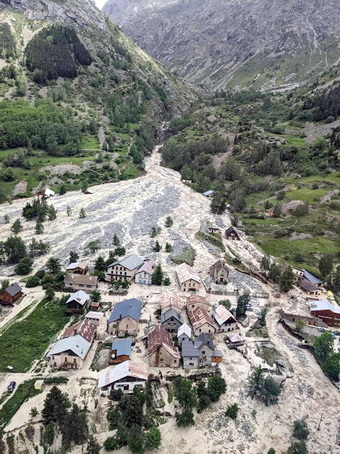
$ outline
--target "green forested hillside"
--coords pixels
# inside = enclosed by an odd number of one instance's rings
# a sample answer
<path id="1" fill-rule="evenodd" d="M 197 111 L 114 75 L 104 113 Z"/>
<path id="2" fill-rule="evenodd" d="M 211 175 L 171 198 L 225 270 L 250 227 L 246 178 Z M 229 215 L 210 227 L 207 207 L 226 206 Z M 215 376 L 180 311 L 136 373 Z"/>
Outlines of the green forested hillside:
<path id="1" fill-rule="evenodd" d="M 166 142 L 162 155 L 164 164 L 181 172 L 182 176 L 196 191 L 203 192 L 210 189 L 215 191 L 211 208 L 216 212 L 222 210 L 225 204 L 229 204 L 235 222 L 243 223 L 245 231 L 255 239 L 266 253 L 282 257 L 292 264 L 314 267 L 320 253 L 340 251 L 339 233 L 340 229 L 340 166 L 339 157 L 340 134 L 338 104 L 338 83 L 329 82 L 329 73 L 325 73 L 321 79 L 288 94 L 276 94 L 243 91 L 235 94 L 228 92 L 218 92 L 211 100 L 202 100 L 188 110 L 183 117 L 173 119 L 170 125 L 173 136 Z M 333 70 L 331 80 L 337 76 L 337 70 Z M 320 119 L 320 110 L 325 114 Z"/>

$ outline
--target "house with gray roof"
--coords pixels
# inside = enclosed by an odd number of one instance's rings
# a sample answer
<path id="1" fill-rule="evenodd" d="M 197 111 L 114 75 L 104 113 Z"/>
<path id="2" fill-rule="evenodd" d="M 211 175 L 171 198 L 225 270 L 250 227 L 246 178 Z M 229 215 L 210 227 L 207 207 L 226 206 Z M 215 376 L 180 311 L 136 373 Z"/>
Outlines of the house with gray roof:
<path id="1" fill-rule="evenodd" d="M 185 340 L 182 344 L 181 346 L 182 350 L 182 358 L 183 368 L 186 369 L 194 368 L 198 368 L 199 364 L 200 352 L 196 346 L 195 346 L 194 342 Z"/>
<path id="2" fill-rule="evenodd" d="M 130 360 L 131 354 L 131 346 L 132 344 L 131 339 L 118 339 L 120 340 L 116 340 L 112 343 L 109 364 L 119 364 L 125 361 L 126 361 Z"/>
<path id="3" fill-rule="evenodd" d="M 9 286 L 0 293 L 0 300 L 1 304 L 12 304 L 16 301 L 23 295 L 22 288 L 16 283 L 13 284 Z"/>
<path id="4" fill-rule="evenodd" d="M 172 308 L 171 308 L 161 313 L 161 324 L 164 329 L 170 334 L 177 334 L 178 330 L 181 325 L 183 325 L 183 320 L 181 314 L 174 309 Z"/>
<path id="5" fill-rule="evenodd" d="M 126 280 L 130 281 L 133 280 L 136 274 L 140 267 L 144 264 L 144 260 L 139 257 L 139 256 L 135 254 L 131 254 L 123 259 L 112 263 L 106 267 L 105 276 L 106 274 L 106 280 L 111 282 L 114 281 L 122 281 Z"/>
<path id="6" fill-rule="evenodd" d="M 85 292 L 81 290 L 80 290 L 76 292 L 70 295 L 70 296 L 66 302 L 66 307 L 67 305 L 65 312 L 71 314 L 79 314 L 83 312 L 89 300 L 89 295 Z"/>
<path id="7" fill-rule="evenodd" d="M 216 349 L 214 344 L 210 335 L 205 333 L 203 333 L 197 337 L 196 337 L 195 341 L 186 341 L 182 342 L 182 361 L 184 369 L 197 368 L 201 366 L 210 366 L 216 363 L 220 363 L 222 361 L 223 355 L 221 351 Z"/>
<path id="8" fill-rule="evenodd" d="M 183 324 L 182 324 L 178 330 L 177 335 L 177 341 L 179 346 L 181 346 L 184 341 L 190 341 L 191 339 L 191 328 L 185 323 Z"/>
<path id="9" fill-rule="evenodd" d="M 303 278 L 305 279 L 312 284 L 318 287 L 321 287 L 324 283 L 324 281 L 315 276 L 311 273 L 304 269 L 302 269 L 303 274 Z"/>
<path id="10" fill-rule="evenodd" d="M 141 314 L 142 302 L 134 298 L 132 298 L 116 303 L 113 310 L 107 323 L 107 332 L 112 335 L 117 335 L 120 337 L 124 337 L 125 335 L 129 335 L 133 336 L 137 335 L 139 322 Z"/>
<path id="11" fill-rule="evenodd" d="M 91 343 L 79 334 L 74 336 L 68 337 L 58 340 L 49 353 L 48 356 L 50 360 L 52 367 L 60 369 L 80 369 L 83 365 L 85 359 L 91 347 Z"/>

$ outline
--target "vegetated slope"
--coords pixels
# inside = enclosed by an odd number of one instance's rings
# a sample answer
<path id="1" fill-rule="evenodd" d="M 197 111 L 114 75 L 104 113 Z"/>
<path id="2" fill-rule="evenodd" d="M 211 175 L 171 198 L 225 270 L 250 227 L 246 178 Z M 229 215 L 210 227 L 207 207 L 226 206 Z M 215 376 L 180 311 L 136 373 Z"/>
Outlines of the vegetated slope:
<path id="1" fill-rule="evenodd" d="M 17 194 L 30 194 L 34 188 L 52 185 L 56 189 L 86 188 L 90 184 L 134 177 L 142 171 L 144 155 L 149 153 L 158 137 L 163 121 L 186 108 L 192 95 L 188 87 L 140 49 L 88 0 L 53 1 L 43 2 L 36 0 L 7 1 L 1 0 L 0 5 L 0 188 L 0 201 Z"/>
<path id="2" fill-rule="evenodd" d="M 197 191 L 215 190 L 212 206 L 215 212 L 222 210 L 224 202 L 229 203 L 236 223 L 242 220 L 246 232 L 256 240 L 268 254 L 278 256 L 295 265 L 315 267 L 321 253 L 338 253 L 340 249 L 339 231 L 340 227 L 340 172 L 339 155 L 340 151 L 339 80 L 339 68 L 334 68 L 312 83 L 287 94 L 267 94 L 251 91 L 235 93 L 217 92 L 214 98 L 203 103 L 198 102 L 181 118 L 174 118 L 169 126 L 174 135 L 166 142 L 162 155 L 164 164 L 181 172 L 182 177 Z"/>
<path id="3" fill-rule="evenodd" d="M 269 88 L 280 85 L 305 81 L 311 74 L 319 72 L 331 65 L 339 59 L 338 41 L 340 34 L 340 3 L 336 0 L 294 0 L 287 2 L 268 0 L 212 0 L 208 2 L 204 0 L 108 0 L 103 9 L 116 23 L 144 49 L 152 55 L 164 62 L 177 73 L 196 83 L 202 83 L 214 88 L 239 87 Z"/>

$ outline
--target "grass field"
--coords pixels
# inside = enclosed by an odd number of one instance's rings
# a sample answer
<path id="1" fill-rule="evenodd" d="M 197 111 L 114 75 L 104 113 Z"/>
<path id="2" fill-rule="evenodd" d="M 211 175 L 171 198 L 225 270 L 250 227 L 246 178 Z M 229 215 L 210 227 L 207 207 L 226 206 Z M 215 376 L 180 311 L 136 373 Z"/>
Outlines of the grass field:
<path id="1" fill-rule="evenodd" d="M 97 136 L 87 136 L 83 138 L 82 143 L 82 149 L 87 150 L 99 150 L 100 148 L 100 146 L 99 141 Z"/>
<path id="2" fill-rule="evenodd" d="M 23 403 L 30 398 L 38 394 L 42 391 L 35 390 L 34 385 L 36 379 L 32 379 L 24 382 L 19 385 L 17 389 L 14 393 L 6 402 L 3 406 L 0 411 L 0 426 L 5 426 L 9 423 L 12 418 L 20 408 Z"/>
<path id="3" fill-rule="evenodd" d="M 64 306 L 55 301 L 47 302 L 43 300 L 37 306 L 26 318 L 10 326 L 0 337 L 0 372 L 6 372 L 8 364 L 13 367 L 13 372 L 25 372 L 29 370 L 33 361 L 41 358 L 44 353 L 57 333 L 61 331 L 69 319 L 64 312 Z"/>

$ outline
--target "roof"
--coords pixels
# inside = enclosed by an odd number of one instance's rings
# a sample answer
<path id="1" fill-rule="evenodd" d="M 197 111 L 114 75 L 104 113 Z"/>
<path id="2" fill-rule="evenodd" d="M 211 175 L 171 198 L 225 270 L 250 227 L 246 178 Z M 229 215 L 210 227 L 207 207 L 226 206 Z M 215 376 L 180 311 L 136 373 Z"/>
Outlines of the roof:
<path id="1" fill-rule="evenodd" d="M 10 296 L 14 296 L 21 292 L 22 290 L 22 288 L 17 284 L 19 283 L 15 283 L 7 287 L 4 291 L 6 291 Z"/>
<path id="2" fill-rule="evenodd" d="M 226 336 L 232 344 L 233 343 L 239 343 L 244 342 L 244 340 L 242 336 L 238 333 L 229 333 L 231 334 L 227 334 Z"/>
<path id="3" fill-rule="evenodd" d="M 120 265 L 131 271 L 135 269 L 140 267 L 144 262 L 140 257 L 135 254 L 132 254 L 119 261 L 114 262 L 106 267 L 107 268 L 108 268 L 115 265 Z"/>
<path id="4" fill-rule="evenodd" d="M 72 274 L 66 274 L 64 281 L 65 284 L 69 283 L 73 283 L 87 285 L 96 285 L 98 280 L 97 276 L 84 275 Z"/>
<path id="5" fill-rule="evenodd" d="M 178 309 L 181 310 L 183 306 L 183 303 L 182 298 L 174 293 L 166 293 L 168 294 L 163 294 L 161 297 L 161 307 L 162 309 L 168 307 L 173 307 Z"/>
<path id="6" fill-rule="evenodd" d="M 177 335 L 177 337 L 179 337 L 184 334 L 186 334 L 190 339 L 191 335 L 191 328 L 185 323 L 183 324 L 182 324 L 178 330 Z"/>
<path id="7" fill-rule="evenodd" d="M 116 356 L 127 355 L 125 356 L 130 356 L 131 354 L 131 340 L 129 339 L 120 339 L 122 340 L 117 340 L 112 343 L 112 347 L 111 348 L 112 350 L 116 350 Z"/>
<path id="8" fill-rule="evenodd" d="M 150 275 L 152 275 L 154 271 L 154 267 L 155 263 L 153 260 L 151 260 L 144 262 L 144 264 L 138 269 L 138 273 L 144 272 Z"/>
<path id="9" fill-rule="evenodd" d="M 213 226 L 209 226 L 208 229 L 215 230 L 221 230 L 221 228 L 214 225 Z"/>
<path id="10" fill-rule="evenodd" d="M 52 190 L 48 188 L 47 187 L 44 191 L 44 196 L 47 197 L 54 196 L 55 194 L 56 193 Z"/>
<path id="11" fill-rule="evenodd" d="M 327 300 L 322 300 L 318 301 L 314 301 L 310 303 L 309 302 L 310 308 L 310 310 L 313 311 L 317 312 L 318 311 L 323 311 L 328 310 L 335 314 L 340 314 L 340 307 L 331 303 Z"/>
<path id="12" fill-rule="evenodd" d="M 202 193 L 204 196 L 212 195 L 214 192 L 213 190 L 209 190 Z"/>
<path id="13" fill-rule="evenodd" d="M 200 284 L 200 279 L 195 273 L 192 267 L 191 267 L 185 263 L 179 264 L 181 265 L 176 266 L 176 271 L 178 279 L 180 283 L 181 284 L 191 279 L 196 281 Z"/>
<path id="14" fill-rule="evenodd" d="M 305 279 L 302 279 L 302 280 L 298 282 L 298 286 L 303 290 L 309 292 L 313 292 L 317 290 L 317 287 L 312 283 Z"/>
<path id="15" fill-rule="evenodd" d="M 211 305 L 206 298 L 196 294 L 195 295 L 191 295 L 186 299 L 187 303 L 187 305 L 204 305 L 210 307 Z"/>
<path id="16" fill-rule="evenodd" d="M 206 323 L 208 323 L 213 326 L 213 321 L 211 317 L 205 309 L 200 307 L 201 306 L 198 306 L 194 308 L 189 310 L 188 313 L 189 318 L 194 330 L 196 330 Z"/>
<path id="17" fill-rule="evenodd" d="M 66 302 L 65 304 L 75 301 L 82 306 L 86 303 L 89 298 L 89 295 L 85 292 L 81 290 L 80 290 L 76 292 L 70 295 L 70 296 Z"/>
<path id="18" fill-rule="evenodd" d="M 215 345 L 212 338 L 210 334 L 206 333 L 201 333 L 200 335 L 196 337 L 195 342 L 194 342 L 196 347 L 199 349 L 204 346 L 207 346 L 213 350 L 215 349 Z"/>
<path id="19" fill-rule="evenodd" d="M 219 259 L 212 265 L 211 265 L 209 269 L 214 269 L 218 270 L 223 269 L 227 269 L 226 263 L 225 260 L 221 259 Z"/>
<path id="20" fill-rule="evenodd" d="M 104 313 L 102 312 L 94 311 L 90 311 L 86 314 L 85 318 L 88 319 L 101 319 L 104 315 Z"/>
<path id="21" fill-rule="evenodd" d="M 158 325 L 153 330 L 148 333 L 148 356 L 152 355 L 156 351 L 161 347 L 165 348 L 171 355 L 180 358 L 179 352 L 177 347 L 172 343 L 170 336 L 166 330 L 162 326 Z"/>
<path id="22" fill-rule="evenodd" d="M 161 316 L 161 323 L 163 323 L 169 319 L 169 318 L 173 317 L 181 323 L 183 323 L 182 315 L 175 310 L 171 308 L 162 313 Z"/>
<path id="23" fill-rule="evenodd" d="M 230 227 L 225 231 L 225 235 L 229 235 L 229 234 L 234 232 L 234 234 L 235 232 L 237 236 L 240 237 L 239 232 L 232 226 Z"/>
<path id="24" fill-rule="evenodd" d="M 148 372 L 146 366 L 143 364 L 130 361 L 125 361 L 108 370 L 102 372 L 99 376 L 98 384 L 98 388 L 102 388 L 109 385 L 114 383 L 126 377 L 131 377 L 136 378 L 140 380 L 147 380 L 148 376 Z"/>
<path id="25" fill-rule="evenodd" d="M 86 340 L 91 343 L 93 342 L 96 330 L 96 326 L 90 323 L 89 319 L 85 319 L 80 321 L 74 325 L 68 327 L 64 332 L 62 336 L 63 338 L 72 337 L 79 335 L 81 336 Z"/>
<path id="26" fill-rule="evenodd" d="M 132 298 L 116 303 L 108 321 L 108 323 L 116 321 L 126 317 L 130 317 L 139 322 L 141 313 L 142 302 L 134 298 Z"/>
<path id="27" fill-rule="evenodd" d="M 184 341 L 181 346 L 182 350 L 182 357 L 198 357 L 200 356 L 200 352 L 198 348 L 195 346 L 194 342 L 190 341 Z"/>
<path id="28" fill-rule="evenodd" d="M 219 326 L 220 326 L 224 323 L 231 318 L 232 318 L 235 323 L 237 322 L 233 315 L 227 308 L 222 305 L 220 305 L 215 309 L 214 313 L 214 317 Z"/>
<path id="29" fill-rule="evenodd" d="M 77 268 L 86 269 L 88 266 L 88 262 L 84 261 L 80 262 L 73 262 L 68 265 L 66 269 L 67 270 L 72 270 Z"/>
<path id="30" fill-rule="evenodd" d="M 321 284 L 325 283 L 323 281 L 312 274 L 304 269 L 302 269 L 304 278 L 310 282 L 314 284 Z"/>
<path id="31" fill-rule="evenodd" d="M 216 357 L 223 357 L 223 354 L 221 350 L 216 349 L 213 353 L 213 356 Z"/>
<path id="32" fill-rule="evenodd" d="M 82 359 L 86 359 L 85 358 L 91 346 L 91 343 L 85 339 L 80 335 L 75 335 L 77 336 L 68 337 L 58 340 L 49 353 L 49 356 L 53 355 L 57 355 L 64 352 L 70 350 L 76 355 Z"/>

